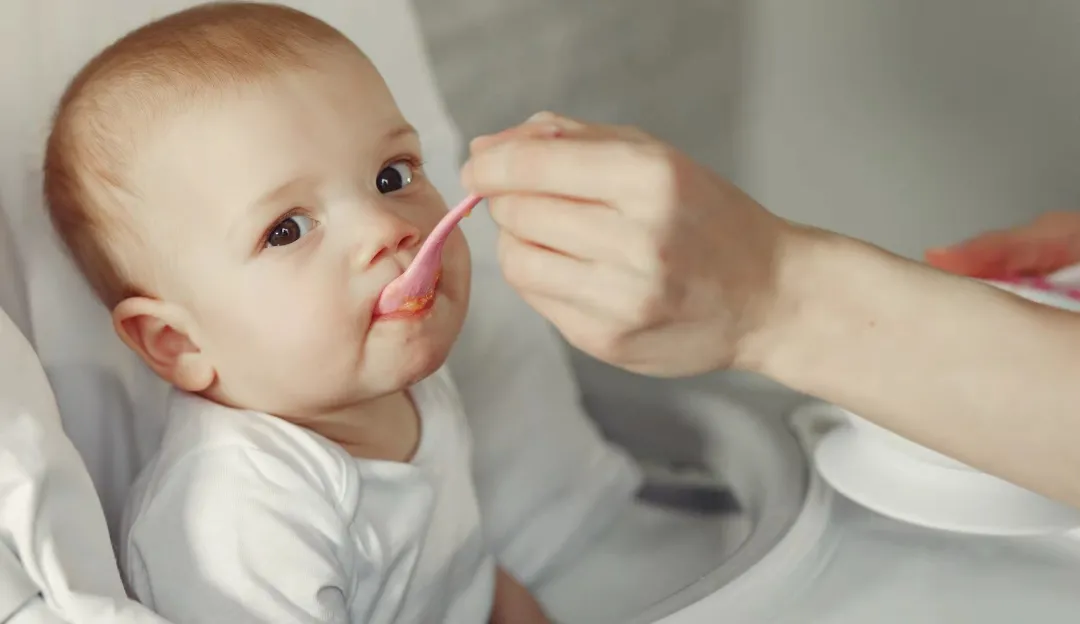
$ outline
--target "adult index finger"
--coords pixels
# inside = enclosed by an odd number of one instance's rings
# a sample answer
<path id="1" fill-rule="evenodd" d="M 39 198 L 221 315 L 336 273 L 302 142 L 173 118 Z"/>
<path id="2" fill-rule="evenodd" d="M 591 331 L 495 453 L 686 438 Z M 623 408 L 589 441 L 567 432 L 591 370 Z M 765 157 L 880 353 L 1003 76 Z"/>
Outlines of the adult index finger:
<path id="1" fill-rule="evenodd" d="M 526 137 L 509 140 L 475 154 L 467 161 L 462 170 L 462 184 L 471 192 L 486 196 L 513 194 L 534 194 L 562 196 L 580 201 L 606 204 L 620 211 L 628 210 L 643 196 L 655 195 L 666 178 L 667 164 L 656 147 L 646 143 L 616 139 L 605 140 L 565 137 L 552 139 Z"/>
<path id="2" fill-rule="evenodd" d="M 621 139 L 629 141 L 646 141 L 652 139 L 648 134 L 633 126 L 623 126 L 589 123 L 548 112 L 542 112 L 534 115 L 521 124 L 493 134 L 475 137 L 470 143 L 470 150 L 473 154 L 510 140 L 524 138 L 545 138 L 566 137 L 584 139 Z"/>

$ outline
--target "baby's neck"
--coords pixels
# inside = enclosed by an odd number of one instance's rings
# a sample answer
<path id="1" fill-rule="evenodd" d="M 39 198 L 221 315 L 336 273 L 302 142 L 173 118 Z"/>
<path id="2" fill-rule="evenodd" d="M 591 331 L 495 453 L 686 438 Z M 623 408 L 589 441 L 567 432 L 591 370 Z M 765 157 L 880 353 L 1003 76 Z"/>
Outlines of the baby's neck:
<path id="1" fill-rule="evenodd" d="M 408 392 L 404 390 L 365 402 L 315 420 L 296 423 L 315 432 L 340 445 L 354 457 L 387 461 L 406 462 L 411 460 L 419 444 L 421 426 L 419 416 Z"/>

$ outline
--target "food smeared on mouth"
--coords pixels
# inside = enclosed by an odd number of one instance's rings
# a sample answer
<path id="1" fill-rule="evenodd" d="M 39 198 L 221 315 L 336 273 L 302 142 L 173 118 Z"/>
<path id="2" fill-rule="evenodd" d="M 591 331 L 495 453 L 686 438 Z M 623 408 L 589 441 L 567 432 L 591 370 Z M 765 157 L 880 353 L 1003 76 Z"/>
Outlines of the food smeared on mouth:
<path id="1" fill-rule="evenodd" d="M 413 316 L 430 308 L 433 304 L 436 293 L 435 287 L 437 287 L 442 275 L 441 269 L 435 274 L 433 287 L 427 293 L 407 298 L 401 306 L 394 310 L 384 313 L 376 312 L 375 317 L 383 319 L 402 318 Z"/>

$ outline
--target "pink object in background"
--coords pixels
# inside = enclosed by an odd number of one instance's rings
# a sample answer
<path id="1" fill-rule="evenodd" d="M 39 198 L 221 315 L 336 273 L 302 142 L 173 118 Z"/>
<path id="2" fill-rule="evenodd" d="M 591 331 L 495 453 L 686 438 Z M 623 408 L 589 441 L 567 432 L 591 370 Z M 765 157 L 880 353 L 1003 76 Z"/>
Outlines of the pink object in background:
<path id="1" fill-rule="evenodd" d="M 997 278 L 992 280 L 1000 283 L 1029 288 L 1034 290 L 1056 294 L 1073 300 L 1080 301 L 1080 264 L 1076 264 L 1058 270 L 1046 276 L 1040 277 Z"/>
<path id="2" fill-rule="evenodd" d="M 1075 300 L 1080 301 L 1080 287 L 1072 284 L 1064 284 L 1050 276 L 1051 277 L 1027 277 L 1003 279 L 997 281 L 1042 291 L 1055 293 Z"/>

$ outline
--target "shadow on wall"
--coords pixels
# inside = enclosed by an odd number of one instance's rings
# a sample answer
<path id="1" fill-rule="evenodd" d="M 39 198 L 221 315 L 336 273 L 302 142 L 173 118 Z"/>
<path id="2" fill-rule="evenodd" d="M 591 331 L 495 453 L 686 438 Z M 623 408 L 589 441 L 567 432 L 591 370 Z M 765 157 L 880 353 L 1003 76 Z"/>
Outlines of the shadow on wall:
<path id="1" fill-rule="evenodd" d="M 453 117 L 466 137 L 509 127 L 543 108 L 599 122 L 635 124 L 673 143 L 720 172 L 731 172 L 735 154 L 732 140 L 740 78 L 740 0 L 680 0 L 676 3 L 645 0 L 415 0 L 437 78 Z"/>

